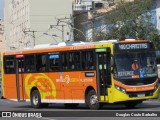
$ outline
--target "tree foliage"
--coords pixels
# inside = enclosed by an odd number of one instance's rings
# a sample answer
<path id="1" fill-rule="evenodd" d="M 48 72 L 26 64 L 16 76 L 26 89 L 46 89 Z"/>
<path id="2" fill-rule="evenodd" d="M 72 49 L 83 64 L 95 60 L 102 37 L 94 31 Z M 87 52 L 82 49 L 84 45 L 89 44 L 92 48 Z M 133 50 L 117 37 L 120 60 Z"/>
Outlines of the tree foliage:
<path id="1" fill-rule="evenodd" d="M 132 2 L 128 0 L 118 0 L 118 2 L 116 4 L 116 9 L 111 12 L 106 14 L 105 21 L 106 26 L 108 30 L 108 32 L 101 32 L 97 33 L 100 35 L 96 38 L 99 39 L 117 39 L 121 40 L 129 38 L 140 39 L 150 40 L 154 41 L 155 44 L 157 48 L 160 48 L 160 44 L 159 46 L 158 44 L 160 41 L 159 33 L 154 24 L 153 18 L 154 14 L 155 10 L 154 12 L 153 6 L 154 0 L 132 0 Z"/>

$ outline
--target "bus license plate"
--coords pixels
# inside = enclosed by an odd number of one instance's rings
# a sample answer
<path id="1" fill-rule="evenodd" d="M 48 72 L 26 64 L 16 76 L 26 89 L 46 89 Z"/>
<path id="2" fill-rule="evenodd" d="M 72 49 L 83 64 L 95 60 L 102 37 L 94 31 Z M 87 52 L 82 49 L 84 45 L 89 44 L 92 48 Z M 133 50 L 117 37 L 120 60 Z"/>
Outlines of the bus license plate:
<path id="1" fill-rule="evenodd" d="M 136 96 L 141 97 L 145 97 L 145 94 L 139 94 Z"/>

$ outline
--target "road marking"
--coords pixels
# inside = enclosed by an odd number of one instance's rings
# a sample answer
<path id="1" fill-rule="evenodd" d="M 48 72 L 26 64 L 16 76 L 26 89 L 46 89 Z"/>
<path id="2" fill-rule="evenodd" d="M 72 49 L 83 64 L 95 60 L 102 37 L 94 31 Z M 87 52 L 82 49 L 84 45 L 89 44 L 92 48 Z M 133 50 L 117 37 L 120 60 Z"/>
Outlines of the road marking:
<path id="1" fill-rule="evenodd" d="M 39 119 L 50 120 L 57 120 L 55 119 L 49 118 L 43 117 Z"/>
<path id="2" fill-rule="evenodd" d="M 4 102 L 13 104 L 12 101 L 4 100 L 0 99 L 0 102 Z"/>

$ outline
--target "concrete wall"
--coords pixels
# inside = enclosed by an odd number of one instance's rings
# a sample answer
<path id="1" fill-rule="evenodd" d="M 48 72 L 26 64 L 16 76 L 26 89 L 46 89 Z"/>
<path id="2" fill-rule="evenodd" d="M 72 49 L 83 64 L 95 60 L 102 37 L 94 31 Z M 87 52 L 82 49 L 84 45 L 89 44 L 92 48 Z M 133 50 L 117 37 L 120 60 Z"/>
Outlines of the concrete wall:
<path id="1" fill-rule="evenodd" d="M 50 25 L 57 25 L 57 20 L 59 19 L 66 18 L 70 18 L 70 16 L 72 13 L 72 0 L 31 0 L 29 1 L 30 7 L 30 27 L 31 25 L 30 29 L 36 31 L 35 34 L 36 39 L 35 39 L 36 44 L 40 44 L 51 43 L 61 42 L 64 38 L 65 41 L 65 36 L 68 34 L 66 33 L 71 31 L 70 30 L 67 24 L 64 22 L 59 23 L 60 26 L 55 26 L 56 28 L 49 29 L 50 27 Z M 62 34 L 62 26 L 60 25 L 64 25 L 63 29 L 64 31 L 64 37 Z M 43 33 L 47 33 L 49 35 L 44 35 Z M 69 19 L 65 19 L 67 20 L 62 20 L 65 21 L 69 21 Z M 57 37 L 53 36 L 50 35 L 57 35 Z M 57 28 L 59 29 L 56 29 Z"/>

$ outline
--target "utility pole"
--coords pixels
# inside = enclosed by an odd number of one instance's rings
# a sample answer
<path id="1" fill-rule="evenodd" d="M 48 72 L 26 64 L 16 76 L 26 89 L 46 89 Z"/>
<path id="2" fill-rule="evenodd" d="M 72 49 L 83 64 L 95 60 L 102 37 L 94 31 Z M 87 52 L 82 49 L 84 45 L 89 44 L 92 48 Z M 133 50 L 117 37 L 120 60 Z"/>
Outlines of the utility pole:
<path id="1" fill-rule="evenodd" d="M 66 24 L 71 26 L 72 28 L 71 24 L 69 21 L 65 21 L 67 20 L 71 20 L 71 18 L 70 18 L 64 17 L 66 18 L 60 18 L 57 20 L 57 24 L 58 26 L 60 22 L 61 23 L 66 23 Z M 59 25 L 61 26 L 62 26 L 62 36 L 64 42 L 64 26 L 67 26 L 65 25 Z M 71 35 L 71 31 L 72 29 L 71 27 L 70 31 L 70 35 Z M 69 37 L 71 38 L 71 36 Z"/>
<path id="2" fill-rule="evenodd" d="M 62 41 L 64 41 L 64 26 L 66 25 L 62 25 Z"/>
<path id="3" fill-rule="evenodd" d="M 58 30 L 62 31 L 62 41 L 64 41 L 64 26 L 67 26 L 65 25 L 50 25 L 50 28 L 56 28 Z M 61 30 L 56 27 L 61 26 L 62 28 L 62 30 Z"/>
<path id="4" fill-rule="evenodd" d="M 35 32 L 37 32 L 37 31 L 31 31 L 29 30 L 29 31 L 23 31 L 24 33 L 33 33 L 33 35 L 31 35 L 33 37 L 33 40 L 34 40 L 34 46 L 35 46 Z M 30 34 L 29 35 L 30 35 Z"/>

